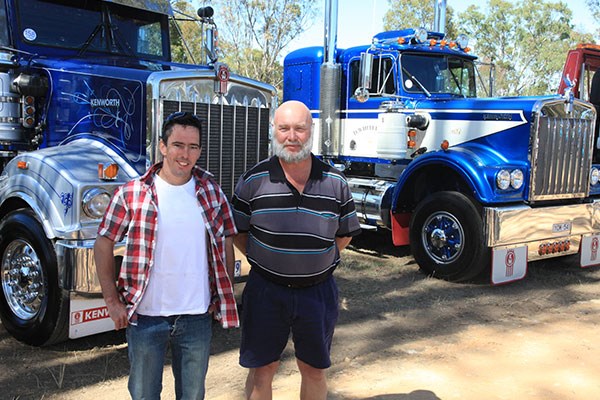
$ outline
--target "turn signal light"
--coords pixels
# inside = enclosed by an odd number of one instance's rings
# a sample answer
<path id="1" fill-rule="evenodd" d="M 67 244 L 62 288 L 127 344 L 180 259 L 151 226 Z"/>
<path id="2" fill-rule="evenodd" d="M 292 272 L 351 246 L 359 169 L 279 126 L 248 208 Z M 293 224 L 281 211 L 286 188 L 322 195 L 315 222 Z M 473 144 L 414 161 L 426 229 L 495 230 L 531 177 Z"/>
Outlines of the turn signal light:
<path id="1" fill-rule="evenodd" d="M 448 150 L 449 146 L 449 142 L 447 140 L 443 140 L 440 145 L 440 148 L 445 151 Z"/>
<path id="2" fill-rule="evenodd" d="M 113 163 L 104 168 L 104 164 L 100 163 L 98 165 L 98 178 L 104 180 L 112 180 L 116 179 L 119 169 L 118 165 L 115 163 Z"/>

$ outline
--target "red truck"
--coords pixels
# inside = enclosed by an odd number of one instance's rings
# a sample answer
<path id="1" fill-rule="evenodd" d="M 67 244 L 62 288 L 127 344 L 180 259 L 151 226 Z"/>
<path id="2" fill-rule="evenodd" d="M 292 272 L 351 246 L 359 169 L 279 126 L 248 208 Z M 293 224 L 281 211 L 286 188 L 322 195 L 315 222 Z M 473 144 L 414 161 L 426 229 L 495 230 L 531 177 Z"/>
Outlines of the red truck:
<path id="1" fill-rule="evenodd" d="M 600 45 L 584 43 L 577 46 L 568 52 L 560 83 L 559 88 L 559 94 L 563 94 L 570 88 L 573 96 L 589 102 L 595 106 L 597 111 L 600 111 L 600 73 L 595 73 L 600 67 Z M 598 143 L 598 128 L 600 123 L 597 123 L 595 128 L 594 141 L 594 148 L 593 163 L 600 163 L 600 143 Z"/>

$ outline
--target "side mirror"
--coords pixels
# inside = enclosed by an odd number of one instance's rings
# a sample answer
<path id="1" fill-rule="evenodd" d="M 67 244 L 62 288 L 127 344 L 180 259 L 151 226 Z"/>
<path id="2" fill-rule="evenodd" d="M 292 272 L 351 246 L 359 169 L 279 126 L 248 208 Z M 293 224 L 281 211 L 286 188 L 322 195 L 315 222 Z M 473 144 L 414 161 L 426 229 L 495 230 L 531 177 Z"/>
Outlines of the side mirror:
<path id="1" fill-rule="evenodd" d="M 354 95 L 356 99 L 360 102 L 366 102 L 369 97 L 369 90 L 371 87 L 372 67 L 373 63 L 373 55 L 366 52 L 361 54 L 360 65 L 360 86 L 355 90 Z"/>

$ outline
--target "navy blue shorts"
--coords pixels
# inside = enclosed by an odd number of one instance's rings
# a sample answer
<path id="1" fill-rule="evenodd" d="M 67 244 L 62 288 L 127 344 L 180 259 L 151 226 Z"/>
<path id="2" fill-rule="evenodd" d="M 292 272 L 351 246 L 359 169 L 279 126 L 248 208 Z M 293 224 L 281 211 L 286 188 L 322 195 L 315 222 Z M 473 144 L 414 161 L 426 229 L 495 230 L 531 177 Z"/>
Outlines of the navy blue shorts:
<path id="1" fill-rule="evenodd" d="M 291 331 L 294 344 L 296 358 L 315 368 L 324 369 L 331 366 L 330 351 L 335 326 L 338 316 L 338 291 L 335 279 L 331 276 L 323 282 L 307 288 L 289 288 L 269 281 L 257 273 L 251 271 L 242 296 L 242 315 L 241 319 L 242 333 L 240 352 L 240 365 L 247 368 L 258 368 L 279 360 L 287 344 Z"/>

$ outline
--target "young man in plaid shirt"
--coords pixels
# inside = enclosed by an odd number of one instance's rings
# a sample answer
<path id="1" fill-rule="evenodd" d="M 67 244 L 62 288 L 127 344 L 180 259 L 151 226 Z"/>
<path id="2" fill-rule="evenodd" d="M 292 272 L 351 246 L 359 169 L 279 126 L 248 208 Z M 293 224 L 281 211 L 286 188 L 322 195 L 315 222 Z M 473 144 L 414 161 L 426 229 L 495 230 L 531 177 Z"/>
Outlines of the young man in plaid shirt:
<path id="1" fill-rule="evenodd" d="M 212 316 L 220 320 L 223 327 L 238 327 L 239 323 L 233 291 L 233 275 L 234 265 L 233 236 L 237 233 L 226 197 L 211 175 L 195 165 L 201 153 L 201 121 L 194 114 L 181 112 L 170 115 L 165 121 L 159 146 L 164 160 L 154 165 L 141 177 L 125 184 L 116 191 L 100 225 L 94 250 L 98 275 L 107 307 L 116 329 L 126 328 L 130 369 L 128 388 L 133 399 L 159 399 L 162 386 L 162 377 L 166 349 L 170 346 L 177 399 L 203 399 L 210 347 Z M 114 244 L 126 238 L 126 249 L 116 285 L 115 280 Z"/>

